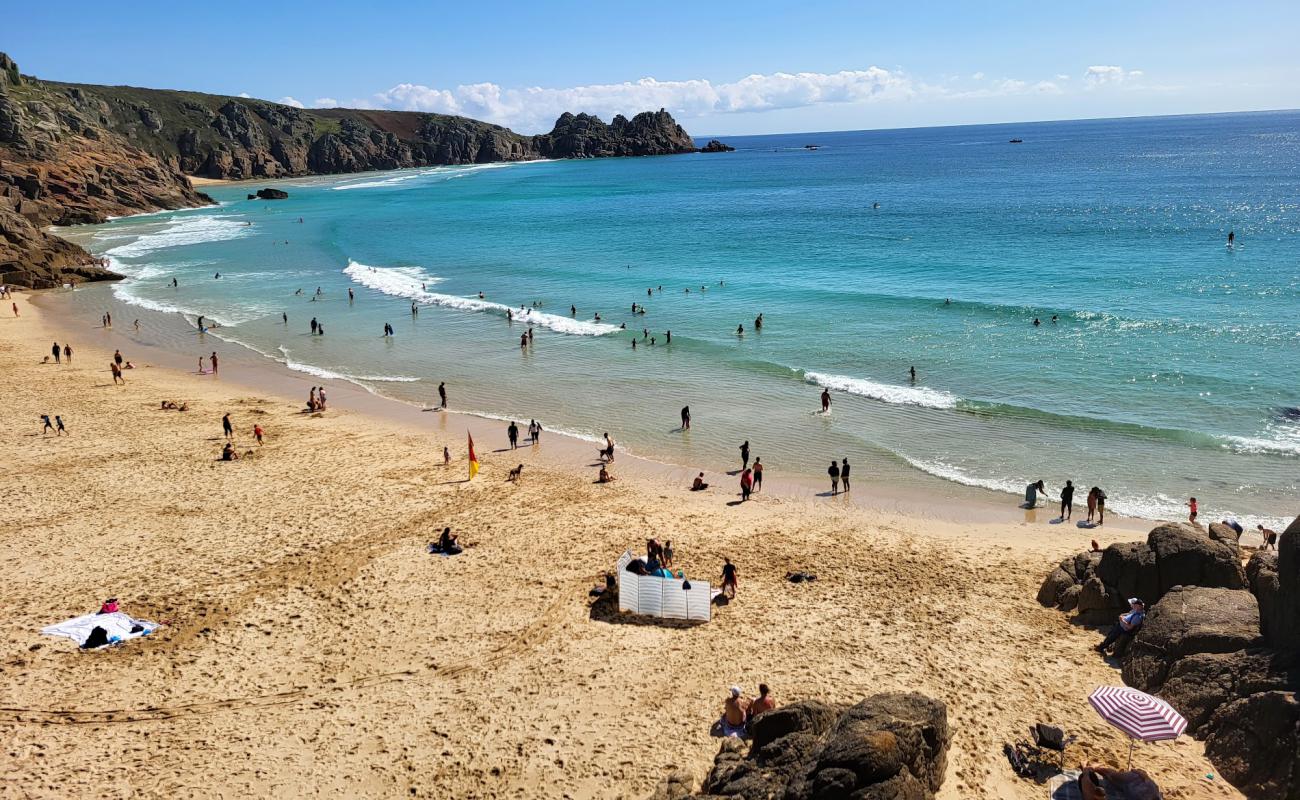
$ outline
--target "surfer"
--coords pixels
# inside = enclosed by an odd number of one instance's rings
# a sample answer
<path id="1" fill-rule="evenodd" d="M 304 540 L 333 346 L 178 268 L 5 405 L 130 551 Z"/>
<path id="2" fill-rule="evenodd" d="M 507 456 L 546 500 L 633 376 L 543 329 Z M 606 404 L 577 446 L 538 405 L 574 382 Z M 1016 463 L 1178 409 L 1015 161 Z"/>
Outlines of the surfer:
<path id="1" fill-rule="evenodd" d="M 1227 246 L 1230 248 L 1234 246 L 1235 240 L 1235 231 L 1230 231 L 1227 238 Z"/>

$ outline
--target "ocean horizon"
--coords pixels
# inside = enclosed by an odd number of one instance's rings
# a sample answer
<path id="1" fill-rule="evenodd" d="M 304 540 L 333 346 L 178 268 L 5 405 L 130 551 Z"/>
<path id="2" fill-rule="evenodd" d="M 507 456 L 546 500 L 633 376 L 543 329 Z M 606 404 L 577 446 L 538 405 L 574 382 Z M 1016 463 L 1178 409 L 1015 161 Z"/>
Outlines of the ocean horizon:
<path id="1" fill-rule="evenodd" d="M 907 482 L 925 476 L 1014 496 L 1041 478 L 1053 496 L 1065 480 L 1106 489 L 1110 509 L 1141 518 L 1181 518 L 1188 496 L 1199 498 L 1203 518 L 1280 525 L 1295 509 L 1300 440 L 1297 300 L 1300 294 L 1300 112 L 1247 113 L 725 137 L 737 152 L 656 158 L 500 163 L 281 180 L 287 201 L 247 200 L 248 184 L 204 187 L 221 205 L 125 218 L 67 231 L 128 279 L 76 295 L 86 314 L 101 314 L 107 293 L 118 321 L 138 316 L 151 343 L 196 356 L 229 341 L 321 379 L 344 379 L 404 402 L 436 404 L 438 382 L 447 381 L 455 408 L 597 440 L 607 430 L 631 453 L 714 469 L 738 467 L 737 446 L 747 439 L 772 474 L 820 475 L 831 459 L 850 458 L 860 475 Z M 834 397 L 830 414 L 818 413 L 822 388 Z M 693 412 L 690 432 L 678 430 L 683 405 Z"/>

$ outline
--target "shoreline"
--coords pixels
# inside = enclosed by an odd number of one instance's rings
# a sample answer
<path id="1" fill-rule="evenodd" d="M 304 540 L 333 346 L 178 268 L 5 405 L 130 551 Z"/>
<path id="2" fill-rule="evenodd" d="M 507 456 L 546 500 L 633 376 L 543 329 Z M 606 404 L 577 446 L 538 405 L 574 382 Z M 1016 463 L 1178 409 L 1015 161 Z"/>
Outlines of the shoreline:
<path id="1" fill-rule="evenodd" d="M 347 796 L 641 797 L 675 768 L 702 778 L 719 746 L 707 733 L 728 684 L 770 682 L 781 702 L 806 697 L 849 703 L 881 690 L 915 689 L 945 701 L 954 736 L 939 800 L 1037 799 L 1043 787 L 1012 775 L 999 746 L 1039 719 L 1078 734 L 1067 760 L 1124 762 L 1128 741 L 1094 715 L 1085 698 L 1096 685 L 1119 682 L 1117 671 L 1089 650 L 1099 635 L 1034 600 L 1043 574 L 1099 532 L 1068 528 L 1051 537 L 1020 524 L 947 520 L 769 494 L 733 507 L 732 487 L 696 494 L 619 456 L 617 484 L 598 486 L 578 444 L 544 434 L 540 449 L 522 448 L 523 481 L 503 480 L 516 457 L 477 439 L 484 472 L 465 482 L 463 451 L 448 470 L 441 466 L 440 445 L 462 442 L 460 424 L 489 424 L 471 417 L 370 414 L 361 389 L 337 388 L 324 415 L 300 414 L 301 403 L 223 362 L 222 377 L 190 375 L 128 351 L 137 366 L 115 387 L 104 362 L 123 336 L 62 318 L 23 292 L 20 317 L 0 319 L 0 375 L 12 387 L 6 456 L 14 497 L 40 501 L 0 505 L 0 549 L 14 566 L 0 648 L 7 671 L 0 722 L 14 755 L 10 774 L 37 793 L 65 796 L 109 794 L 295 795 L 309 787 Z M 606 612 L 587 595 L 623 549 L 649 536 L 673 539 L 689 576 L 710 580 L 725 555 L 741 568 L 738 598 L 702 626 L 668 626 Z M 87 610 L 105 596 L 119 597 L 128 614 L 165 623 L 158 633 L 114 650 L 88 654 L 37 633 L 42 626 Z M 1202 777 L 1212 771 L 1199 741 L 1143 745 L 1140 763 L 1172 797 L 1239 799 L 1234 788 Z M 428 555 L 423 547 L 446 524 L 472 546 L 452 560 Z M 74 331 L 75 364 L 41 365 L 51 337 Z M 223 412 L 234 414 L 241 461 L 217 462 Z M 71 435 L 40 436 L 36 413 L 62 413 Z M 96 757 L 109 724 L 118 750 L 112 762 Z M 794 586 L 783 577 L 794 569 L 817 573 L 818 582 Z M 189 400 L 189 412 L 159 411 L 159 399 Z M 263 449 L 246 434 L 254 419 L 268 430 Z M 1106 540 L 1138 538 L 1108 523 Z M 641 736 L 627 736 L 627 720 L 637 718 Z"/>
<path id="2" fill-rule="evenodd" d="M 1110 513 L 1105 527 L 1076 528 L 1077 516 L 1066 525 L 1053 524 L 1057 504 L 1051 500 L 1035 509 L 1023 509 L 1016 497 L 989 489 L 951 482 L 918 472 L 919 481 L 933 484 L 935 490 L 874 478 L 860 465 L 854 491 L 827 498 L 825 479 L 803 474 L 788 475 L 767 470 L 763 494 L 812 502 L 830 502 L 870 510 L 902 513 L 921 519 L 1044 526 L 1046 531 L 1126 531 L 1144 535 L 1157 521 Z M 336 408 L 340 399 L 348 408 L 425 429 L 427 413 L 434 413 L 439 431 L 446 434 L 450 419 L 462 420 L 479 446 L 504 442 L 506 421 L 471 411 L 436 412 L 374 391 L 349 379 L 327 378 L 294 369 L 258 351 L 222 338 L 219 332 L 211 334 L 221 347 L 245 354 L 236 382 L 253 391 L 269 391 L 283 397 L 306 397 L 311 386 L 325 385 Z M 687 486 L 701 470 L 711 488 L 739 494 L 739 472 L 696 467 L 629 453 L 621 447 L 616 453 L 618 476 L 624 471 L 673 487 Z M 142 342 L 124 330 L 87 327 L 113 343 L 113 349 L 136 348 L 152 354 L 159 365 L 191 374 L 190 356 Z M 595 442 L 572 434 L 548 431 L 543 434 L 547 442 L 560 441 L 564 455 L 547 462 L 568 467 L 585 462 L 595 474 Z M 72 325 L 71 312 L 58 290 L 40 293 L 38 308 L 48 304 L 53 327 L 64 337 L 86 334 Z M 174 316 L 134 306 L 138 313 L 163 317 Z M 1075 512 L 1087 513 L 1081 501 L 1076 500 Z"/>

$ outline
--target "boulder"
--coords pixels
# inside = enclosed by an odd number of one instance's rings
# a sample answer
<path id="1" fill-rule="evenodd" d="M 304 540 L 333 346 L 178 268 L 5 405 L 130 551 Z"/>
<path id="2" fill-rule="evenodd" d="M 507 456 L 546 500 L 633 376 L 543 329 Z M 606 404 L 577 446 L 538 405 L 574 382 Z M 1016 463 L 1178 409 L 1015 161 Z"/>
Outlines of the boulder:
<path id="1" fill-rule="evenodd" d="M 1229 703 L 1216 710 L 1206 727 L 1205 752 L 1223 776 L 1252 800 L 1300 800 L 1300 703 L 1293 692 L 1266 691 Z"/>
<path id="2" fill-rule="evenodd" d="M 1271 628 L 1273 646 L 1295 658 L 1300 658 L 1300 517 L 1297 517 L 1279 537 L 1277 563 L 1278 601 Z"/>
<path id="3" fill-rule="evenodd" d="M 1163 523 L 1149 533 L 1147 543 L 1154 553 L 1158 574 L 1158 595 L 1162 596 L 1175 586 L 1195 586 L 1240 589 L 1246 586 L 1239 548 L 1212 539 L 1200 529 L 1187 523 Z"/>
<path id="4" fill-rule="evenodd" d="M 705 146 L 699 149 L 699 152 L 704 153 L 727 152 L 733 152 L 735 148 L 725 144 L 716 139 L 711 139 Z"/>
<path id="5" fill-rule="evenodd" d="M 742 755 L 743 745 L 734 740 L 725 741 L 703 786 L 703 792 L 715 796 L 796 800 L 838 797 L 886 800 L 931 800 L 943 781 L 950 736 L 944 704 L 918 693 L 878 694 L 850 707 L 834 707 L 812 701 L 802 701 L 760 716 L 754 723 L 754 738 L 747 755 Z"/>
<path id="6" fill-rule="evenodd" d="M 1128 609 L 1127 598 L 1137 597 L 1153 605 L 1161 595 L 1159 573 L 1155 552 L 1148 544 L 1141 542 L 1113 543 L 1103 551 L 1095 572 L 1105 586 L 1111 589 L 1117 600 L 1116 608 Z"/>
<path id="7" fill-rule="evenodd" d="M 1280 635 L 1285 627 L 1285 622 L 1281 618 L 1281 608 L 1280 585 L 1277 554 L 1272 552 L 1258 551 L 1252 555 L 1246 567 L 1246 574 L 1249 589 L 1256 598 L 1260 609 L 1261 632 L 1269 646 L 1279 646 Z"/>
<path id="8" fill-rule="evenodd" d="M 1133 640 L 1123 667 L 1123 678 L 1126 684 L 1150 693 L 1160 692 L 1173 665 L 1186 656 L 1201 653 L 1227 653 L 1261 646 L 1258 603 L 1249 591 L 1193 586 L 1180 586 L 1172 589 L 1149 611 L 1144 624 Z"/>
<path id="9" fill-rule="evenodd" d="M 1037 601 L 1044 606 L 1052 607 L 1060 605 L 1065 592 L 1070 588 L 1077 585 L 1075 578 L 1064 570 L 1058 567 L 1049 574 L 1040 588 L 1037 597 Z"/>
<path id="10" fill-rule="evenodd" d="M 1239 544 L 1240 534 L 1233 528 L 1222 522 L 1214 522 L 1209 525 L 1207 530 L 1209 538 L 1230 545 L 1235 546 Z"/>
<path id="11" fill-rule="evenodd" d="M 1259 692 L 1299 688 L 1300 675 L 1288 670 L 1272 650 L 1244 650 L 1225 653 L 1198 653 L 1187 656 L 1173 663 L 1159 692 L 1160 696 L 1176 708 L 1188 721 L 1188 730 L 1199 737 L 1203 734 L 1202 729 L 1216 710 L 1226 704 Z"/>
<path id="12" fill-rule="evenodd" d="M 288 198 L 288 193 L 282 190 L 270 188 L 263 188 L 256 191 L 256 198 L 264 200 L 276 200 Z"/>
<path id="13" fill-rule="evenodd" d="M 1121 608 L 1121 600 L 1117 594 L 1112 594 L 1096 575 L 1091 575 L 1082 585 L 1077 597 L 1077 618 L 1081 623 L 1098 625 L 1113 623 Z"/>

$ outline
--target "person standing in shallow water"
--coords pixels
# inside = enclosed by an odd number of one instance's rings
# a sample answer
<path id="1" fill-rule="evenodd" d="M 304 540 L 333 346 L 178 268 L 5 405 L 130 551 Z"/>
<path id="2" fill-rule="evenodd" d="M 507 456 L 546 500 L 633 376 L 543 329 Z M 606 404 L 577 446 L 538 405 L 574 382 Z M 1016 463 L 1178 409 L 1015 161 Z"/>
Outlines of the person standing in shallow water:
<path id="1" fill-rule="evenodd" d="M 691 426 L 691 415 L 689 406 L 684 406 L 681 410 L 681 428 L 683 431 L 690 430 Z"/>
<path id="2" fill-rule="evenodd" d="M 831 406 L 831 396 L 828 388 L 824 388 L 821 397 L 821 401 L 822 413 L 829 413 Z"/>
<path id="3" fill-rule="evenodd" d="M 445 382 L 440 382 L 438 389 L 440 400 L 440 408 L 445 410 L 447 407 L 447 395 L 445 387 Z"/>
<path id="4" fill-rule="evenodd" d="M 747 470 L 749 465 L 750 453 L 750 446 L 748 440 L 745 440 L 739 447 L 740 453 L 742 460 L 742 470 Z"/>
<path id="5" fill-rule="evenodd" d="M 761 491 L 763 471 L 763 466 L 759 457 L 755 457 L 752 471 L 753 479 L 753 492 Z"/>
<path id="6" fill-rule="evenodd" d="M 838 495 L 839 489 L 840 470 L 838 464 L 832 460 L 828 468 L 827 473 L 830 478 L 832 487 L 832 496 Z"/>
<path id="7" fill-rule="evenodd" d="M 842 459 L 840 475 L 842 486 L 844 492 L 849 492 L 851 488 L 850 479 L 850 473 L 851 467 L 846 457 Z"/>
<path id="8" fill-rule="evenodd" d="M 1065 520 L 1069 520 L 1072 513 L 1072 503 L 1074 491 L 1074 487 L 1071 480 L 1067 480 L 1065 486 L 1061 489 L 1060 496 L 1060 519 Z"/>
<path id="9" fill-rule="evenodd" d="M 507 430 L 510 447 L 510 449 L 517 449 L 517 446 L 519 430 L 515 422 L 512 420 Z"/>

